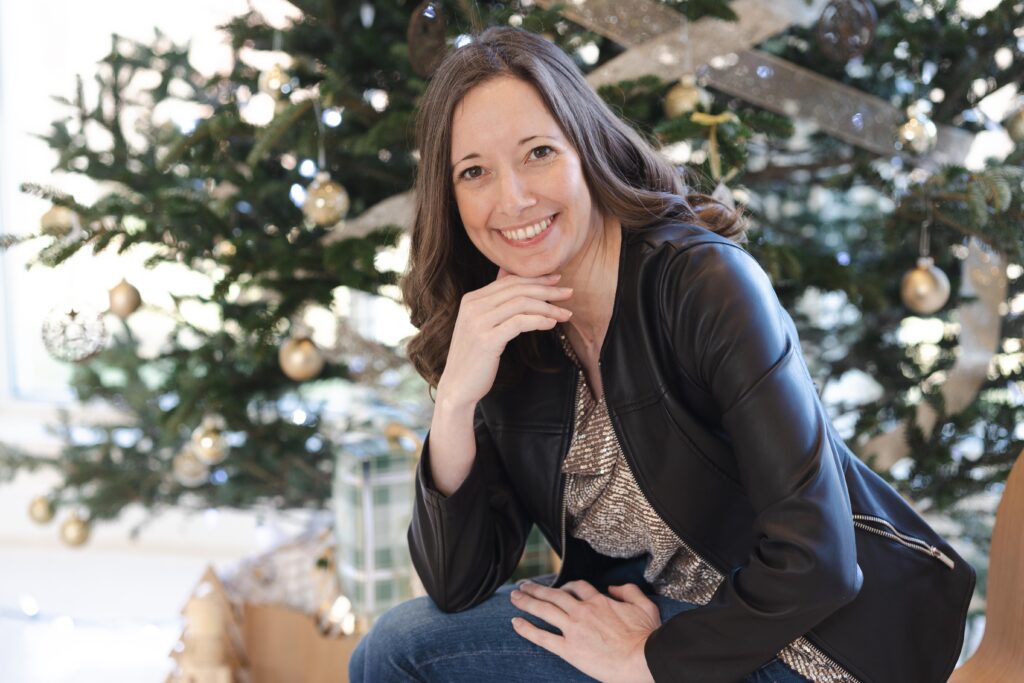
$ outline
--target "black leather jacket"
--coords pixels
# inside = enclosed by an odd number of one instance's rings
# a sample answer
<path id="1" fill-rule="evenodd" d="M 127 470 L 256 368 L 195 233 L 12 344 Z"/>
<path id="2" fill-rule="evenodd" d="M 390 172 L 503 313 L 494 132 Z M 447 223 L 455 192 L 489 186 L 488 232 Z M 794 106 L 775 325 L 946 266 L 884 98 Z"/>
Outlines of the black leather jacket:
<path id="1" fill-rule="evenodd" d="M 947 680 L 960 652 L 976 572 L 886 483 L 849 450 L 832 426 L 803 360 L 795 326 L 779 302 L 765 272 L 741 246 L 697 226 L 666 221 L 641 231 L 624 231 L 613 313 L 599 359 L 607 407 L 623 453 L 645 497 L 679 538 L 726 577 L 708 605 L 675 615 L 649 636 L 644 653 L 656 682 L 725 683 L 741 680 L 801 635 L 864 683 L 936 683 Z M 475 426 L 477 455 L 466 481 L 447 498 L 432 487 L 428 433 L 418 471 L 415 508 L 408 536 L 413 562 L 430 597 L 446 612 L 465 610 L 485 600 L 509 578 L 520 559 L 531 524 L 536 524 L 564 560 L 554 587 L 576 579 L 593 580 L 615 562 L 565 532 L 561 462 L 568 450 L 573 420 L 576 372 L 551 333 L 541 333 L 553 372 L 532 371 L 515 388 L 491 392 L 477 404 Z"/>

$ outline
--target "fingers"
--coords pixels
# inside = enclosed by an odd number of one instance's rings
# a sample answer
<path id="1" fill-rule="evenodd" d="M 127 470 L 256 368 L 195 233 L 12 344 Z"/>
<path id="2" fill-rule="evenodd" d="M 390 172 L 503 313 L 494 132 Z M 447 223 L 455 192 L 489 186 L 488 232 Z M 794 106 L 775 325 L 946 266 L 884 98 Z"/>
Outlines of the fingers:
<path id="1" fill-rule="evenodd" d="M 562 590 L 570 593 L 580 600 L 587 600 L 601 593 L 591 584 L 586 581 L 580 580 L 568 582 L 561 587 Z"/>
<path id="2" fill-rule="evenodd" d="M 537 645 L 549 651 L 558 656 L 562 656 L 564 637 L 555 634 L 540 628 L 523 618 L 517 617 L 511 620 L 513 628 L 518 634 Z"/>
<path id="3" fill-rule="evenodd" d="M 513 591 L 513 595 L 517 592 L 521 592 L 532 598 L 554 604 L 563 612 L 569 613 L 579 602 L 574 595 L 561 589 L 551 588 L 533 582 L 527 581 L 520 586 L 518 591 Z"/>
<path id="4" fill-rule="evenodd" d="M 623 601 L 639 604 L 650 602 L 650 600 L 636 584 L 630 583 L 624 585 L 608 586 L 609 593 L 614 593 L 614 596 Z"/>
<path id="5" fill-rule="evenodd" d="M 514 606 L 523 611 L 537 617 L 562 630 L 566 627 L 568 616 L 566 612 L 558 606 L 548 601 L 542 600 L 520 590 L 513 590 L 509 596 Z"/>

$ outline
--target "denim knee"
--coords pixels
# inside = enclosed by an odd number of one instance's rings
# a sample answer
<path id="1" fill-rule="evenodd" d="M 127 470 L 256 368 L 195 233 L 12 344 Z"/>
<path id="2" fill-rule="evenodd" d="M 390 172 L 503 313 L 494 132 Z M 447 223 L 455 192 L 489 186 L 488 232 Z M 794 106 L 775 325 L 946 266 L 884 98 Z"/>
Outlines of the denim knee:
<path id="1" fill-rule="evenodd" d="M 349 660 L 349 683 L 400 681 L 420 681 L 414 663 L 421 658 L 424 649 L 436 644 L 436 631 L 431 624 L 444 615 L 428 597 L 417 597 L 395 606 L 378 617 L 373 626 L 361 639 Z"/>

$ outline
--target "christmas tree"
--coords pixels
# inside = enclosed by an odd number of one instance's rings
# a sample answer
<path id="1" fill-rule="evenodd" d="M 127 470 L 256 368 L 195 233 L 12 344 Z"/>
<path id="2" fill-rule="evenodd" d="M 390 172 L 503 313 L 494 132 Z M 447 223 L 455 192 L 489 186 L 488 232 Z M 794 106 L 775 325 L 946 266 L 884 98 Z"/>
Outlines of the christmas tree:
<path id="1" fill-rule="evenodd" d="M 544 35 L 570 54 L 605 101 L 671 159 L 694 190 L 743 207 L 752 227 L 746 247 L 769 272 L 782 302 L 797 322 L 809 368 L 848 444 L 924 511 L 963 521 L 960 532 L 985 543 L 987 527 L 973 526 L 968 501 L 998 492 L 1024 442 L 1023 278 L 1024 112 L 1016 88 L 1024 73 L 1024 5 L 1007 0 L 985 6 L 930 0 L 800 2 L 619 0 L 383 3 L 294 0 L 295 19 L 281 28 L 252 10 L 224 26 L 235 56 L 230 73 L 204 77 L 190 64 L 188 49 L 159 35 L 149 46 L 116 37 L 98 72 L 99 99 L 79 94 L 66 100 L 71 115 L 41 136 L 59 155 L 55 181 L 23 188 L 54 203 L 36 232 L 3 240 L 41 245 L 33 263 L 55 267 L 78 252 L 153 247 L 152 263 L 182 263 L 210 278 L 213 290 L 200 301 L 219 310 L 219 328 L 205 330 L 177 311 L 174 333 L 157 357 L 140 357 L 130 321 L 140 295 L 127 281 L 112 290 L 109 320 L 121 321 L 106 344 L 96 314 L 68 308 L 46 320 L 50 351 L 76 364 L 73 385 L 79 400 L 105 399 L 124 409 L 124 424 L 98 426 L 107 437 L 86 445 L 71 440 L 57 461 L 5 449 L 0 452 L 0 476 L 43 465 L 60 469 L 63 484 L 36 503 L 40 520 L 62 506 L 79 506 L 91 521 L 116 518 L 125 505 L 321 506 L 329 496 L 333 441 L 348 425 L 331 424 L 313 405 L 298 422 L 282 407 L 282 397 L 314 397 L 317 383 L 348 380 L 430 403 L 398 349 L 361 339 L 338 317 L 342 351 L 330 354 L 313 342 L 302 312 L 310 305 L 329 306 L 339 287 L 394 298 L 399 271 L 379 268 L 379 254 L 396 246 L 412 223 L 410 191 L 419 155 L 410 145 L 415 106 L 439 60 L 489 25 L 512 25 Z M 194 126 L 155 125 L 144 113 L 171 98 L 193 103 L 201 113 Z M 87 205 L 59 190 L 61 174 L 85 174 L 108 189 Z M 103 145 L 85 138 L 86 126 L 106 131 Z M 128 110 L 143 111 L 132 132 L 122 124 Z M 276 56 L 272 66 L 253 67 L 253 53 Z M 137 437 L 118 440 L 114 432 L 127 429 Z"/>

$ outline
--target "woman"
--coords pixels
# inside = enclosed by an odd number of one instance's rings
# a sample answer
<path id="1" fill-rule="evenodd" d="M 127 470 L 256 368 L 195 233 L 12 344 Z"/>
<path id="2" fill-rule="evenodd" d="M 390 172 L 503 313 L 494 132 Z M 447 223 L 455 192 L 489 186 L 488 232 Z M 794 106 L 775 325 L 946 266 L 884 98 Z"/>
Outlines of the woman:
<path id="1" fill-rule="evenodd" d="M 743 224 L 724 208 L 686 194 L 674 168 L 596 98 L 571 60 L 553 44 L 519 29 L 492 28 L 445 58 L 423 98 L 417 131 L 421 160 L 416 183 L 417 215 L 403 291 L 419 333 L 407 346 L 411 359 L 436 392 L 434 417 L 422 451 L 409 543 L 414 563 L 429 595 L 389 610 L 363 639 L 349 663 L 352 681 L 813 681 L 879 683 L 945 681 L 958 656 L 975 573 L 893 490 L 850 453 L 829 422 L 801 357 L 795 328 L 776 298 L 766 275 L 742 248 Z M 505 587 L 535 523 L 563 558 L 555 578 Z"/>

